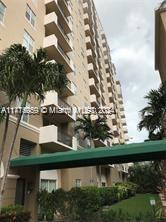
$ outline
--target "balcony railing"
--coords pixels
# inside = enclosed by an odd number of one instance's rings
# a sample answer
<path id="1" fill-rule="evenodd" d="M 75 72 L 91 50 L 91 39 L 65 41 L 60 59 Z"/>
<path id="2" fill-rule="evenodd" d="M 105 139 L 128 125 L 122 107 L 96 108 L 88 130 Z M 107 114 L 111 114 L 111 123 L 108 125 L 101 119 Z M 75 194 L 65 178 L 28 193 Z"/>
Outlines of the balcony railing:
<path id="1" fill-rule="evenodd" d="M 69 23 L 69 21 L 65 15 L 64 14 L 62 10 L 61 9 L 60 5 L 58 3 L 57 5 L 59 10 L 67 23 Z"/>
<path id="2" fill-rule="evenodd" d="M 89 146 L 88 142 L 87 141 L 87 140 L 80 138 L 79 137 L 78 143 L 79 141 L 79 146 L 86 148 L 90 147 Z"/>
<path id="3" fill-rule="evenodd" d="M 58 45 L 58 48 L 59 50 L 65 58 L 70 65 L 70 59 L 64 51 L 60 45 Z"/>
<path id="4" fill-rule="evenodd" d="M 62 108 L 64 108 L 70 110 L 71 110 L 71 106 L 60 98 L 58 96 L 58 106 Z"/>
<path id="5" fill-rule="evenodd" d="M 72 147 L 72 136 L 66 135 L 68 134 L 63 133 L 58 130 L 58 141 L 62 143 L 71 147 Z"/>
<path id="6" fill-rule="evenodd" d="M 69 42 L 71 40 L 69 38 L 64 31 L 61 25 L 58 23 L 57 25 L 61 31 L 65 39 Z"/>

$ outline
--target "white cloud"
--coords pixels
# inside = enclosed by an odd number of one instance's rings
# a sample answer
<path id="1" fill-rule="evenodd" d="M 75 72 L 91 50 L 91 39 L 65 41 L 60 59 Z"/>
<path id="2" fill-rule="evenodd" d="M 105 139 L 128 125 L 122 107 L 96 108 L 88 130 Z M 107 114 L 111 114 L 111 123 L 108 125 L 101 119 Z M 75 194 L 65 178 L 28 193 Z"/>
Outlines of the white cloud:
<path id="1" fill-rule="evenodd" d="M 106 33 L 111 50 L 112 59 L 116 66 L 118 77 L 121 81 L 127 120 L 129 132 L 129 136 L 132 137 L 134 142 L 142 141 L 147 138 L 147 132 L 145 131 L 140 132 L 136 129 L 139 121 L 139 111 L 147 104 L 143 97 L 152 88 L 157 88 L 160 83 L 159 74 L 154 71 L 154 10 L 160 1 L 154 0 L 101 0 L 94 0 L 101 20 Z"/>

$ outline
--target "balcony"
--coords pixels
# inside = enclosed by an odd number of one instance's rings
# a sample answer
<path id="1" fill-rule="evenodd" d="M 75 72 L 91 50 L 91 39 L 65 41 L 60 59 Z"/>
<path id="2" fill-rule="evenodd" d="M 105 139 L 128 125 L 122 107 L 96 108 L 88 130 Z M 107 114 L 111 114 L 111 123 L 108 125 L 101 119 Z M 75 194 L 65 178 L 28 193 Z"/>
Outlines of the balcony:
<path id="1" fill-rule="evenodd" d="M 106 140 L 104 141 L 97 139 L 98 140 L 94 140 L 94 143 L 95 147 L 103 147 L 107 146 L 107 141 Z"/>
<path id="2" fill-rule="evenodd" d="M 123 101 L 122 98 L 119 98 L 119 104 L 123 105 Z"/>
<path id="3" fill-rule="evenodd" d="M 124 119 L 125 118 L 125 114 L 124 111 L 121 111 L 121 118 Z"/>
<path id="4" fill-rule="evenodd" d="M 128 132 L 128 131 L 127 127 L 124 127 L 123 130 L 126 135 Z"/>
<path id="5" fill-rule="evenodd" d="M 130 140 L 128 135 L 126 133 L 125 135 L 125 142 L 128 142 Z"/>
<path id="6" fill-rule="evenodd" d="M 56 123 L 62 123 L 71 122 L 76 120 L 76 114 L 73 112 L 72 107 L 63 100 L 58 96 L 57 92 L 53 91 L 50 91 L 46 93 L 44 101 L 41 105 L 41 107 L 46 107 L 47 109 L 47 113 L 43 115 L 43 117 L 47 122 Z M 65 113 L 63 109 L 65 109 L 66 112 Z"/>
<path id="7" fill-rule="evenodd" d="M 114 137 L 115 138 L 119 136 L 119 131 L 117 126 L 115 125 L 113 125 L 112 128 L 113 133 Z"/>
<path id="8" fill-rule="evenodd" d="M 93 29 L 88 25 L 90 24 L 86 24 L 84 27 L 85 32 L 86 36 L 91 36 L 92 38 L 94 33 Z"/>
<path id="9" fill-rule="evenodd" d="M 112 85 L 109 81 L 107 84 L 108 90 L 110 92 L 112 92 Z"/>
<path id="10" fill-rule="evenodd" d="M 83 7 L 84 13 L 88 13 L 91 14 L 91 3 L 92 2 L 88 1 L 83 3 Z"/>
<path id="11" fill-rule="evenodd" d="M 107 63 L 105 66 L 105 69 L 108 74 L 110 71 L 110 67 Z"/>
<path id="12" fill-rule="evenodd" d="M 45 126 L 40 128 L 39 143 L 42 147 L 42 151 L 45 153 L 54 152 L 60 152 L 64 151 L 77 150 L 77 141 L 75 137 L 72 137 L 66 134 L 62 133 L 58 127 L 54 125 L 48 125 L 50 126 Z"/>
<path id="13" fill-rule="evenodd" d="M 96 70 L 98 67 L 97 68 L 96 58 L 96 54 L 94 53 L 95 52 L 90 49 L 89 49 L 87 50 L 86 51 L 87 55 L 88 63 L 93 63 L 93 64 Z"/>
<path id="14" fill-rule="evenodd" d="M 100 82 L 101 86 L 101 92 L 104 93 L 105 91 L 104 86 L 102 81 Z"/>
<path id="15" fill-rule="evenodd" d="M 106 55 L 104 55 L 104 60 L 107 65 L 109 61 L 109 59 L 107 55 Z"/>
<path id="16" fill-rule="evenodd" d="M 98 72 L 101 80 L 104 80 L 102 71 L 100 70 L 102 69 L 98 69 Z"/>
<path id="17" fill-rule="evenodd" d="M 114 145 L 118 145 L 119 143 L 119 139 L 117 138 L 113 138 L 113 143 Z"/>
<path id="18" fill-rule="evenodd" d="M 96 71 L 95 70 L 94 65 L 91 63 L 89 63 L 88 66 L 89 78 L 94 78 L 95 80 L 95 82 L 99 83 L 99 78 Z"/>
<path id="19" fill-rule="evenodd" d="M 95 50 L 94 49 L 93 43 L 94 44 L 92 41 L 91 37 L 89 36 L 87 36 L 85 40 L 86 42 L 87 49 Z"/>
<path id="20" fill-rule="evenodd" d="M 107 43 L 105 39 L 104 40 L 103 38 L 102 43 L 103 48 L 106 47 L 107 47 Z"/>
<path id="21" fill-rule="evenodd" d="M 97 109 L 100 105 L 100 103 L 98 99 L 95 94 L 91 95 L 90 96 L 90 100 L 92 108 L 93 107 L 97 107 Z"/>
<path id="22" fill-rule="evenodd" d="M 73 72 L 73 65 L 72 61 L 64 51 L 60 45 L 59 45 L 57 37 L 55 35 L 51 35 L 46 37 L 45 36 L 44 41 L 43 48 L 46 50 L 48 57 L 51 60 L 55 60 L 56 62 L 61 64 L 64 65 L 65 72 L 68 73 Z"/>
<path id="23" fill-rule="evenodd" d="M 49 36 L 53 34 L 56 36 L 61 46 L 62 44 L 63 46 L 63 48 L 65 52 L 69 52 L 72 51 L 72 43 L 70 39 L 61 26 L 58 20 L 58 18 L 55 12 L 52 12 L 52 13 L 45 15 L 44 23 L 46 32 L 46 36 Z"/>
<path id="24" fill-rule="evenodd" d="M 127 126 L 126 121 L 127 120 L 123 119 L 121 121 L 123 126 Z"/>
<path id="25" fill-rule="evenodd" d="M 95 78 L 90 78 L 89 81 L 90 93 L 93 94 L 95 94 L 98 98 L 100 95 L 100 90 L 97 84 L 94 79 Z"/>
<path id="26" fill-rule="evenodd" d="M 106 106 L 106 102 L 104 97 L 103 96 L 102 94 L 102 100 L 101 98 L 102 106 Z"/>
<path id="27" fill-rule="evenodd" d="M 58 3 L 60 7 L 63 11 L 63 13 L 64 13 L 66 17 L 71 16 L 71 12 L 72 14 L 71 9 L 71 8 L 68 0 L 59 0 Z"/>
<path id="28" fill-rule="evenodd" d="M 84 21 L 85 25 L 90 23 L 89 17 L 88 13 L 85 13 L 84 16 Z"/>
<path id="29" fill-rule="evenodd" d="M 76 91 L 76 87 L 72 81 L 68 80 L 68 83 L 66 88 L 64 89 L 63 96 L 66 97 L 75 95 Z"/>
<path id="30" fill-rule="evenodd" d="M 117 118 L 115 114 L 114 114 L 112 115 L 111 116 L 113 125 L 116 125 L 117 123 Z"/>
<path id="31" fill-rule="evenodd" d="M 55 12 L 58 17 L 59 21 L 59 22 L 63 28 L 65 32 L 66 34 L 67 32 L 67 34 L 72 32 L 72 24 L 70 20 L 68 18 L 67 14 L 69 14 L 68 12 L 65 16 L 65 12 L 66 12 L 68 11 L 64 9 L 68 7 L 63 8 L 63 11 L 61 7 L 62 5 L 65 6 L 65 0 L 45 0 L 46 10 L 46 14 L 48 14 L 54 12 Z"/>
<path id="32" fill-rule="evenodd" d="M 109 94 L 109 101 L 110 103 L 114 103 L 114 100 L 113 95 L 110 91 Z"/>

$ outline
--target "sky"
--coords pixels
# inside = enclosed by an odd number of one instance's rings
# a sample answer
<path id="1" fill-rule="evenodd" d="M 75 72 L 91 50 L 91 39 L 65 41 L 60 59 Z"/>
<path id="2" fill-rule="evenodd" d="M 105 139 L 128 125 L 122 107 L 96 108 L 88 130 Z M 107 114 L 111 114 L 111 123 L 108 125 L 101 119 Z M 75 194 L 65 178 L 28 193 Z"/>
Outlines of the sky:
<path id="1" fill-rule="evenodd" d="M 158 0 L 94 0 L 99 16 L 106 34 L 111 51 L 112 62 L 115 64 L 117 72 L 117 77 L 121 82 L 125 111 L 129 133 L 130 142 L 141 142 L 148 138 L 148 134 L 146 130 L 138 132 L 137 126 L 140 120 L 139 111 L 146 106 L 146 101 L 144 97 L 150 89 L 157 89 L 160 83 L 159 73 L 155 71 L 154 66 L 154 9 L 162 2 Z"/>

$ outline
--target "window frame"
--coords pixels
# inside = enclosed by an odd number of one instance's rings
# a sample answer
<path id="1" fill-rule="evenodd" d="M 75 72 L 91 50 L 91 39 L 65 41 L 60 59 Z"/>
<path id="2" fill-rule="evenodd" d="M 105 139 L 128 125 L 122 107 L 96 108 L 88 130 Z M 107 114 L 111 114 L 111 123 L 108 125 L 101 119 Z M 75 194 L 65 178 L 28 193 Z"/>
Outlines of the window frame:
<path id="1" fill-rule="evenodd" d="M 55 179 L 43 179 L 41 178 L 40 184 L 40 188 L 43 190 L 45 190 L 49 192 L 50 193 L 54 190 L 58 189 L 57 188 L 57 180 Z M 52 181 L 55 185 L 55 189 L 51 190 L 50 188 L 50 184 Z M 46 182 L 46 189 L 42 189 L 42 182 Z"/>
<path id="2" fill-rule="evenodd" d="M 36 21 L 36 15 L 32 9 L 29 5 L 30 4 L 26 4 L 26 9 L 25 16 L 27 20 L 32 26 L 33 27 L 35 27 Z M 29 18 L 26 16 L 29 15 Z M 32 22 L 33 20 L 34 22 L 35 23 Z"/>
<path id="3" fill-rule="evenodd" d="M 32 54 L 34 50 L 34 46 L 35 42 L 31 35 L 24 29 L 23 40 L 23 46 L 26 47 L 27 50 Z M 30 49 L 30 45 L 32 48 L 32 52 Z M 30 42 L 31 40 L 33 45 L 30 44 Z M 28 39 L 25 38 L 25 34 L 27 38 L 28 36 Z M 27 44 L 25 44 L 26 41 Z M 27 45 L 28 43 L 28 47 Z"/>
<path id="4" fill-rule="evenodd" d="M 25 114 L 27 113 L 23 113 L 21 119 L 21 121 L 25 123 L 29 123 L 30 118 L 30 114 L 29 113 Z M 17 107 L 21 107 L 22 100 L 21 102 L 21 99 L 20 101 L 18 97 L 16 102 L 17 106 Z M 26 102 L 26 107 L 30 107 L 31 105 L 29 101 Z"/>
<path id="5" fill-rule="evenodd" d="M 75 187 L 79 188 L 80 187 L 82 186 L 82 182 L 81 179 L 75 179 Z M 78 182 L 79 182 L 79 183 L 78 184 Z"/>
<path id="6" fill-rule="evenodd" d="M 6 5 L 0 0 L 0 4 L 1 4 L 3 8 L 4 6 L 4 11 L 2 13 L 2 20 L 0 20 L 0 23 L 3 24 L 4 24 L 4 21 L 6 9 Z M 1 15 L 1 11 L 0 13 Z M 1 18 L 1 17 L 0 16 L 0 18 Z"/>

